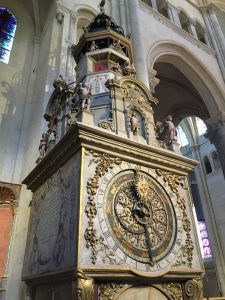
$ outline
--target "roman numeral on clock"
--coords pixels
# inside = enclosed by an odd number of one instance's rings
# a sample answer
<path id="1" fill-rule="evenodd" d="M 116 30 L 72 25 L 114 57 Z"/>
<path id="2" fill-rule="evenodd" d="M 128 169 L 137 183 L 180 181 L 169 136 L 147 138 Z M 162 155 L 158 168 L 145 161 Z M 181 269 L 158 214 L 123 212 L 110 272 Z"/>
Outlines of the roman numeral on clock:
<path id="1" fill-rule="evenodd" d="M 110 232 L 108 231 L 104 232 L 103 234 L 106 239 L 110 237 Z"/>
<path id="2" fill-rule="evenodd" d="M 114 252 L 118 249 L 119 245 L 118 247 L 118 244 L 115 244 L 112 249 Z"/>

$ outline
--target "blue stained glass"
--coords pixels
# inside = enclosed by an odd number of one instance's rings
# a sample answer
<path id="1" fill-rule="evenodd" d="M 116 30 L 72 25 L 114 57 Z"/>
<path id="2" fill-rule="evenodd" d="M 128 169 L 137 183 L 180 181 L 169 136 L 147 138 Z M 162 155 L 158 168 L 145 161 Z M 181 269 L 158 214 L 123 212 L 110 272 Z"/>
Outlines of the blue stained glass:
<path id="1" fill-rule="evenodd" d="M 16 19 L 14 15 L 7 9 L 2 7 L 0 7 L 0 62 L 8 63 L 10 54 L 10 52 L 12 48 L 13 41 L 16 29 Z"/>

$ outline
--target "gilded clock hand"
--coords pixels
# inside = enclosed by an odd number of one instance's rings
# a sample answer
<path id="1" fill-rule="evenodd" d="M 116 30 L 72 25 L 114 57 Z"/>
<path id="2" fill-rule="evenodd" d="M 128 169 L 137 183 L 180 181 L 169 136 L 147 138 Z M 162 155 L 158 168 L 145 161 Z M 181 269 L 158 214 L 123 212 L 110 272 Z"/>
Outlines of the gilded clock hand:
<path id="1" fill-rule="evenodd" d="M 148 247 L 149 253 L 150 265 L 153 266 L 154 266 L 156 262 L 153 258 L 152 251 L 152 246 L 150 234 L 148 230 L 148 225 L 150 217 L 150 214 L 145 212 L 144 209 L 147 211 L 145 204 L 141 204 L 140 202 L 138 207 L 133 209 L 133 213 L 136 218 L 137 222 L 143 226 L 145 230 L 145 233 Z M 140 204 L 143 207 L 141 208 L 140 209 Z"/>

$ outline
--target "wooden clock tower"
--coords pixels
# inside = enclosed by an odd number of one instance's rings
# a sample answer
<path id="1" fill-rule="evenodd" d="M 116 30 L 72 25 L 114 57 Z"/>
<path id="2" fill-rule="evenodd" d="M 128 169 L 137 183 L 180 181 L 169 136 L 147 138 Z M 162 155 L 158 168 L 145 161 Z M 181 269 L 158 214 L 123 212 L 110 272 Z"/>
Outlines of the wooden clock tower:
<path id="1" fill-rule="evenodd" d="M 23 182 L 34 192 L 23 273 L 23 279 L 30 288 L 30 296 L 32 300 L 46 300 L 95 299 L 103 300 L 148 299 L 161 300 L 202 299 L 201 279 L 203 269 L 192 210 L 192 202 L 188 185 L 188 172 L 192 170 L 196 162 L 181 156 L 177 144 L 172 142 L 172 151 L 165 149 L 156 137 L 153 109 L 158 102 L 143 83 L 136 79 L 130 39 L 124 35 L 123 31 L 102 9 L 101 13 L 90 23 L 73 52 L 77 65 L 76 69 L 77 79 L 75 90 L 71 89 L 65 82 L 62 76 L 55 80 L 53 92 L 46 110 L 45 118 L 48 122 L 48 131 L 42 135 L 39 148 L 40 154 L 35 168 Z"/>

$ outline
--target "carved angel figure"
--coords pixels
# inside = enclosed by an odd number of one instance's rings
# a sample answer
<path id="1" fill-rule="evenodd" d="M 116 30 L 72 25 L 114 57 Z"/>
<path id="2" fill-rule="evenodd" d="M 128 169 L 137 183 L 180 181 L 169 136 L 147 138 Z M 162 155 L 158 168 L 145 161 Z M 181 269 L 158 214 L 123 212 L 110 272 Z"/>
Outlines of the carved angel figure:
<path id="1" fill-rule="evenodd" d="M 138 124 L 138 120 L 136 116 L 136 113 L 133 112 L 130 117 L 131 130 L 135 136 L 136 134 L 137 136 Z"/>
<path id="2" fill-rule="evenodd" d="M 48 145 L 48 135 L 47 133 L 43 133 L 42 136 L 41 140 L 40 141 L 39 147 L 38 149 L 40 154 L 36 162 L 37 162 L 37 163 L 43 159 L 47 151 Z"/>
<path id="3" fill-rule="evenodd" d="M 82 101 L 81 104 L 82 109 L 86 109 L 85 108 L 89 111 L 90 111 L 91 99 L 91 86 L 85 83 L 80 83 L 79 88 L 80 96 Z"/>
<path id="4" fill-rule="evenodd" d="M 172 121 L 172 117 L 173 116 L 169 115 L 163 120 L 164 127 L 165 125 L 166 130 L 164 138 L 164 141 L 167 143 L 177 142 L 177 133 L 176 128 L 173 122 Z"/>

